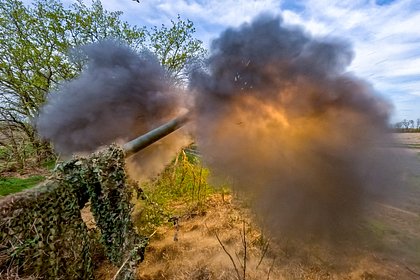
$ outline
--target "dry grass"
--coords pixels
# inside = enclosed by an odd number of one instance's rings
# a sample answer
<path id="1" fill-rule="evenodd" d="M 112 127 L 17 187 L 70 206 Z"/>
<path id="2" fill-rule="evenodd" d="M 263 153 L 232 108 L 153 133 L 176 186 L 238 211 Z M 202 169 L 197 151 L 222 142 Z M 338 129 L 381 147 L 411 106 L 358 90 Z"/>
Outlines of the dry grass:
<path id="1" fill-rule="evenodd" d="M 420 133 L 394 133 L 394 138 L 398 140 L 400 142 L 404 144 L 420 144 Z"/>
<path id="2" fill-rule="evenodd" d="M 207 211 L 201 215 L 185 217 L 179 221 L 179 231 L 172 226 L 165 225 L 158 228 L 146 250 L 146 256 L 144 262 L 140 264 L 137 271 L 139 280 L 188 280 L 225 280 L 238 279 L 243 280 L 242 273 L 244 254 L 243 240 L 241 234 L 245 222 L 246 227 L 247 255 L 247 265 L 245 279 L 251 280 L 268 279 L 276 280 L 325 279 L 347 280 L 366 279 L 418 279 L 417 273 L 418 267 L 405 264 L 404 259 L 396 259 L 388 252 L 366 248 L 343 249 L 337 248 L 331 250 L 318 245 L 310 245 L 291 240 L 277 239 L 271 239 L 255 224 L 253 216 L 249 212 L 241 203 L 233 201 L 231 195 L 225 195 L 223 200 L 220 194 L 215 194 L 207 200 Z M 118 269 L 106 263 L 95 272 L 97 279 L 111 279 Z M 217 239 L 216 234 L 235 262 L 240 275 L 236 272 L 231 260 Z M 173 241 L 176 234 L 178 241 Z"/>
<path id="3" fill-rule="evenodd" d="M 19 276 L 16 271 L 8 271 L 4 273 L 1 273 L 0 271 L 0 280 L 35 280 L 42 279 L 35 275 L 23 277 Z"/>
<path id="4" fill-rule="evenodd" d="M 394 260 L 387 255 L 364 248 L 356 248 L 343 252 L 338 248 L 331 250 L 318 245 L 303 244 L 292 240 L 270 239 L 255 223 L 254 218 L 243 204 L 233 201 L 231 196 L 224 196 L 224 201 L 219 193 L 210 197 L 207 202 L 208 207 L 206 212 L 201 216 L 187 217 L 180 220 L 178 233 L 174 227 L 168 226 L 159 227 L 146 251 L 145 261 L 138 266 L 138 280 L 160 279 L 199 280 L 249 279 L 247 280 L 272 279 L 286 280 L 303 279 L 415 279 L 416 275 L 406 267 L 404 263 Z M 245 277 L 243 274 L 245 249 L 243 240 L 244 222 L 246 238 L 246 266 Z M 173 241 L 176 233 L 178 241 Z M 236 270 L 233 265 L 232 258 L 236 265 Z M 415 272 L 417 268 L 411 268 Z"/>
<path id="5" fill-rule="evenodd" d="M 218 237 L 226 249 L 232 256 L 242 277 L 244 263 L 245 249 L 243 241 L 244 221 L 246 225 L 245 230 L 247 245 L 246 249 L 247 259 L 246 279 L 267 279 L 267 274 L 275 258 L 272 252 L 264 257 L 257 270 L 256 267 L 263 253 L 263 249 L 261 245 L 261 233 L 255 228 L 249 227 L 250 221 L 231 201 L 231 197 L 225 195 L 223 201 L 220 194 L 211 197 L 207 202 L 208 210 L 203 216 L 197 216 L 180 221 L 180 226 L 178 236 L 178 241 L 174 241 L 175 228 L 161 227 L 147 249 L 145 261 L 139 267 L 139 279 L 238 279 L 238 275 L 228 255 L 223 249 L 217 238 Z M 272 275 L 277 274 L 273 270 Z M 279 279 L 273 277 L 269 279 Z"/>
<path id="6" fill-rule="evenodd" d="M 218 193 L 207 196 L 200 211 L 191 211 L 190 203 L 174 200 L 170 205 L 176 213 L 191 213 L 191 215 L 179 215 L 178 226 L 165 223 L 158 227 L 147 248 L 144 262 L 138 266 L 138 280 L 164 279 L 183 280 L 221 280 L 228 279 L 249 280 L 270 279 L 274 280 L 327 279 L 345 280 L 368 279 L 388 280 L 395 279 L 420 279 L 420 223 L 418 217 L 420 213 L 420 180 L 407 190 L 402 204 L 380 205 L 367 217 L 366 225 L 361 225 L 373 238 L 367 243 L 362 243 L 357 246 L 330 247 L 319 244 L 310 244 L 295 240 L 285 239 L 281 237 L 274 238 L 269 236 L 267 231 L 258 226 L 259 222 L 251 212 L 246 202 L 229 194 Z M 117 268 L 106 266 L 102 268 L 98 279 L 111 279 Z M 418 164 L 412 167 L 420 173 L 420 157 Z"/>

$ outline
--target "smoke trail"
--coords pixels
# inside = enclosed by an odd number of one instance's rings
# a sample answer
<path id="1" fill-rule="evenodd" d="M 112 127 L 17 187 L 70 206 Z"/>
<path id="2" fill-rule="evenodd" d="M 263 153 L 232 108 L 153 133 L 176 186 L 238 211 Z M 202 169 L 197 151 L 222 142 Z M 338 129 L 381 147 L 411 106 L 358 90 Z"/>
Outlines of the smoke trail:
<path id="1" fill-rule="evenodd" d="M 288 236 L 300 236 L 317 237 L 329 240 L 348 232 L 372 198 L 385 195 L 395 181 L 396 175 L 392 167 L 385 163 L 391 159 L 385 150 L 378 148 L 378 143 L 390 140 L 386 132 L 390 106 L 386 101 L 376 95 L 370 85 L 345 71 L 354 54 L 347 42 L 331 38 L 313 38 L 297 27 L 286 26 L 280 18 L 263 15 L 250 24 L 245 24 L 237 29 L 227 29 L 212 44 L 207 72 L 194 73 L 191 83 L 192 89 L 197 92 L 196 129 L 198 144 L 206 162 L 218 177 L 232 179 L 236 188 L 245 191 L 253 196 L 256 208 L 263 215 L 273 231 Z"/>
<path id="2" fill-rule="evenodd" d="M 152 129 L 178 114 L 184 104 L 183 94 L 176 89 L 171 82 L 168 75 L 153 55 L 145 52 L 139 54 L 121 43 L 114 41 L 105 41 L 82 47 L 79 52 L 88 59 L 86 67 L 79 77 L 62 85 L 57 91 L 50 94 L 47 99 L 46 105 L 41 109 L 37 124 L 38 131 L 43 137 L 52 141 L 56 150 L 62 154 L 67 155 L 77 152 L 91 152 L 99 147 L 119 140 L 127 141 Z M 147 162 L 142 167 L 142 171 L 148 166 L 161 165 L 172 153 L 174 149 L 178 149 L 180 142 L 185 143 L 179 138 L 185 138 L 185 134 L 180 133 L 170 136 L 171 140 L 166 140 L 165 150 L 160 149 L 158 144 L 148 150 Z"/>

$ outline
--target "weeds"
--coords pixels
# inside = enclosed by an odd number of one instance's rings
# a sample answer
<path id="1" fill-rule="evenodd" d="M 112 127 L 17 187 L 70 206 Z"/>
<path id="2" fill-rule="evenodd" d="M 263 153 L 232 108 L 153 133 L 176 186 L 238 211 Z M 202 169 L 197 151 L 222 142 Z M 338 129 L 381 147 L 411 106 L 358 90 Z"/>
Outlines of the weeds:
<path id="1" fill-rule="evenodd" d="M 136 212 L 134 216 L 135 223 L 140 232 L 144 234 L 149 234 L 154 231 L 156 227 L 165 223 L 173 222 L 174 217 L 180 218 L 194 214 L 199 214 L 205 212 L 205 202 L 208 196 L 215 190 L 207 184 L 207 178 L 210 172 L 202 166 L 196 153 L 190 149 L 186 149 L 181 151 L 175 159 L 157 178 L 142 185 L 137 192 L 138 201 L 136 203 Z"/>
<path id="2" fill-rule="evenodd" d="M 10 194 L 22 191 L 22 190 L 30 188 L 36 185 L 44 180 L 46 178 L 43 176 L 32 176 L 30 177 L 25 179 L 19 178 L 4 178 L 0 177 L 0 196 L 4 196 Z"/>
<path id="3" fill-rule="evenodd" d="M 241 275 L 235 261 L 232 256 L 226 248 L 222 241 L 221 240 L 216 230 L 215 232 L 215 236 L 221 247 L 226 254 L 229 258 L 232 264 L 237 275 L 238 280 L 242 280 Z M 244 277 L 243 279 L 245 279 Z M 246 259 L 245 260 L 246 262 Z M 246 273 L 246 270 L 245 271 Z M 245 275 L 244 276 L 245 278 Z"/>
<path id="4" fill-rule="evenodd" d="M 262 253 L 260 258 L 256 266 L 256 269 L 258 269 L 262 262 L 269 248 L 270 242 L 270 240 L 266 240 L 268 241 L 263 241 L 264 243 L 262 247 Z"/>
<path id="5" fill-rule="evenodd" d="M 234 252 L 236 259 L 234 259 L 233 254 L 229 252 L 226 246 L 222 241 L 216 230 L 214 233 L 216 238 L 220 246 L 224 252 L 229 258 L 235 272 L 237 280 L 245 280 L 249 278 L 256 279 L 252 275 L 248 275 L 249 263 L 253 263 L 250 252 L 253 243 L 248 243 L 247 233 L 248 231 L 246 225 L 246 223 L 243 219 L 242 226 L 240 232 L 240 250 Z M 270 240 L 266 240 L 260 247 L 261 255 L 254 270 L 258 270 L 258 269 L 266 256 L 270 246 Z M 276 256 L 272 260 L 267 272 L 266 273 L 267 280 L 269 279 L 276 261 Z M 209 229 L 206 224 L 207 231 Z M 261 275 L 258 276 L 261 277 Z"/>
<path id="6" fill-rule="evenodd" d="M 35 275 L 28 276 L 22 277 L 18 275 L 17 271 L 12 269 L 13 270 L 11 270 L 4 272 L 0 272 L 0 280 L 36 280 L 41 279 L 41 278 Z"/>

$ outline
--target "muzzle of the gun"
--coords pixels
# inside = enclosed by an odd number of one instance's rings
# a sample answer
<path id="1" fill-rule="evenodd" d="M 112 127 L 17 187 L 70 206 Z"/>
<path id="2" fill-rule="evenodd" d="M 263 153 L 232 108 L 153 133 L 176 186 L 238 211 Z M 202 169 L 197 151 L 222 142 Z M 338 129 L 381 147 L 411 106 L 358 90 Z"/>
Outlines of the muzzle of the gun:
<path id="1" fill-rule="evenodd" d="M 180 128 L 190 121 L 191 117 L 191 113 L 186 113 L 181 115 L 158 127 L 130 141 L 123 145 L 123 149 L 126 157 L 129 157 L 141 150 L 147 147 L 161 139 Z"/>

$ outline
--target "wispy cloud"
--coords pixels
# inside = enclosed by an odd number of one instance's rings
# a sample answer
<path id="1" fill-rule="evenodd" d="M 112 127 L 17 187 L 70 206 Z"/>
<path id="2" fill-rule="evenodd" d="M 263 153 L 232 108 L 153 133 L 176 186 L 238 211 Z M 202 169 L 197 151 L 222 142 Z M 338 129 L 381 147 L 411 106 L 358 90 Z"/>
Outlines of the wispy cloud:
<path id="1" fill-rule="evenodd" d="M 353 71 L 358 75 L 368 79 L 380 93 L 386 96 L 395 103 L 394 121 L 404 118 L 420 118 L 420 27 L 420 2 L 415 0 L 381 1 L 382 5 L 378 5 L 379 1 L 366 1 L 362 0 L 348 1 L 314 0 L 305 1 L 305 8 L 299 12 L 288 11 L 294 21 L 306 26 L 309 31 L 316 35 L 323 36 L 338 36 L 346 38 L 352 42 L 356 55 L 354 60 L 349 70 Z"/>
<path id="2" fill-rule="evenodd" d="M 263 12 L 280 13 L 281 1 L 271 0 L 256 0 L 252 1 L 246 0 L 228 0 L 224 1 L 206 0 L 175 0 L 171 1 L 153 0 L 136 2 L 127 0 L 123 1 L 119 0 L 108 0 L 103 2 L 104 7 L 111 10 L 119 10 L 124 11 L 124 16 L 129 22 L 141 25 L 157 25 L 170 23 L 170 20 L 176 18 L 178 14 L 183 18 L 188 18 L 194 22 L 197 30 L 197 34 L 203 41 L 206 46 L 209 46 L 211 39 L 215 38 L 222 30 L 229 26 L 238 26 L 243 23 L 251 21 L 254 17 Z M 133 2 L 128 4 L 127 2 Z"/>

